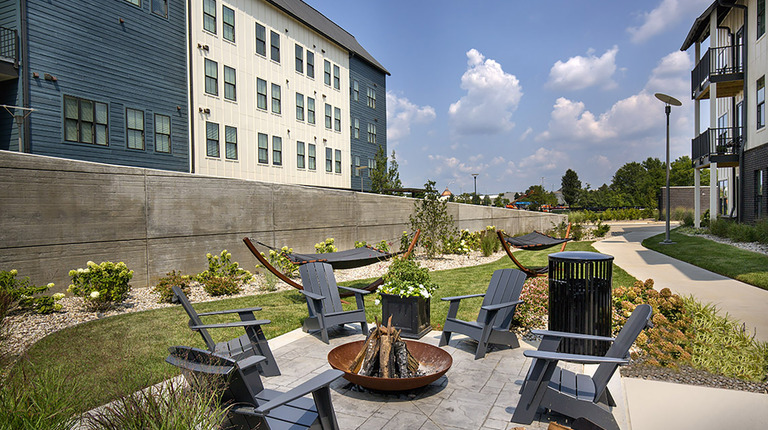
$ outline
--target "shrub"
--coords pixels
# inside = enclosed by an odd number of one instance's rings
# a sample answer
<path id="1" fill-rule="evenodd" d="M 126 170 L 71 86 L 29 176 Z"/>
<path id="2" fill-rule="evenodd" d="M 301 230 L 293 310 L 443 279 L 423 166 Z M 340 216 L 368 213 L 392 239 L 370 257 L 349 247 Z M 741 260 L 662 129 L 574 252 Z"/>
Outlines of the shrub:
<path id="1" fill-rule="evenodd" d="M 480 250 L 482 251 L 483 256 L 489 256 L 500 250 L 501 246 L 497 236 L 495 226 L 487 226 L 486 229 L 479 233 Z"/>
<path id="2" fill-rule="evenodd" d="M 522 328 L 531 329 L 546 328 L 546 324 L 548 313 L 548 278 L 544 277 L 527 278 L 519 298 L 524 302 L 517 305 L 513 320 L 514 325 Z"/>
<path id="3" fill-rule="evenodd" d="M 686 227 L 693 227 L 694 225 L 694 216 L 693 212 L 688 211 L 683 217 L 682 220 L 682 225 Z"/>
<path id="4" fill-rule="evenodd" d="M 412 238 L 408 235 L 407 231 L 403 231 L 403 232 L 400 238 L 400 246 L 399 251 L 401 252 L 405 252 L 407 251 L 411 241 L 412 241 Z"/>
<path id="5" fill-rule="evenodd" d="M 413 231 L 421 229 L 420 244 L 425 250 L 428 257 L 433 257 L 441 250 L 441 246 L 446 243 L 446 238 L 451 238 L 456 235 L 456 229 L 453 218 L 447 211 L 447 201 L 440 200 L 434 187 L 435 181 L 428 181 L 425 185 L 426 192 L 423 199 L 415 199 L 413 213 L 408 217 Z"/>
<path id="6" fill-rule="evenodd" d="M 757 241 L 764 244 L 768 244 L 768 218 L 763 218 L 756 223 L 755 226 Z"/>
<path id="7" fill-rule="evenodd" d="M 209 276 L 204 283 L 204 289 L 210 296 L 234 295 L 240 293 L 241 289 L 237 280 L 230 276 Z"/>
<path id="8" fill-rule="evenodd" d="M 316 253 L 328 253 L 337 252 L 338 250 L 334 243 L 334 238 L 327 238 L 324 242 L 316 243 L 315 245 Z"/>
<path id="9" fill-rule="evenodd" d="M 602 221 L 598 221 L 597 225 L 593 231 L 595 237 L 604 237 L 610 230 L 610 225 L 604 224 L 602 224 Z"/>
<path id="10" fill-rule="evenodd" d="M 261 252 L 261 255 L 268 259 L 271 265 L 279 270 L 287 276 L 292 277 L 296 277 L 298 270 L 298 266 L 292 262 L 288 256 L 293 253 L 293 249 L 286 246 L 284 246 L 278 251 L 270 250 L 268 256 Z M 275 276 L 270 273 L 269 275 Z"/>
<path id="11" fill-rule="evenodd" d="M 397 295 L 403 297 L 417 297 L 430 298 L 439 286 L 431 281 L 428 268 L 422 267 L 414 260 L 394 257 L 387 273 L 383 278 L 385 282 L 377 289 L 377 293 L 384 294 Z"/>
<path id="12" fill-rule="evenodd" d="M 231 254 L 225 249 L 219 255 L 205 254 L 208 261 L 208 269 L 195 277 L 197 281 L 204 284 L 212 277 L 230 277 L 239 282 L 246 282 L 250 281 L 253 275 L 248 271 L 239 267 L 239 263 L 231 261 Z"/>
<path id="13" fill-rule="evenodd" d="M 757 231 L 754 226 L 746 224 L 738 223 L 731 223 L 728 230 L 728 237 L 733 240 L 737 242 L 756 242 L 758 239 Z"/>
<path id="14" fill-rule="evenodd" d="M 381 240 L 381 241 L 377 243 L 372 247 L 374 248 L 384 252 L 390 252 L 390 245 L 392 245 L 385 240 Z"/>
<path id="15" fill-rule="evenodd" d="M 174 295 L 172 288 L 174 286 L 178 286 L 186 296 L 190 294 L 189 277 L 187 276 L 182 276 L 180 272 L 178 273 L 174 270 L 166 274 L 168 275 L 159 279 L 157 285 L 153 288 L 153 292 L 157 293 L 160 296 L 159 303 L 172 303 Z"/>
<path id="16" fill-rule="evenodd" d="M 39 294 L 45 292 L 55 286 L 52 282 L 44 286 L 36 286 L 30 282 L 28 277 L 22 278 L 17 278 L 18 271 L 14 269 L 10 271 L 0 271 L 0 321 L 2 321 L 7 313 L 17 308 L 32 310 L 41 314 L 48 314 L 61 309 L 61 305 L 55 302 L 64 297 L 60 292 L 52 296 Z"/>
<path id="17" fill-rule="evenodd" d="M 445 237 L 443 240 L 442 251 L 447 254 L 452 254 L 465 255 L 470 253 L 471 249 L 471 244 L 473 240 L 472 234 L 467 230 L 465 229 L 460 231 L 458 236 Z"/>
<path id="18" fill-rule="evenodd" d="M 724 237 L 728 237 L 728 232 L 731 222 L 731 221 L 719 219 L 715 219 L 709 223 L 709 227 L 710 233 L 716 236 L 726 238 Z"/>
<path id="19" fill-rule="evenodd" d="M 572 224 L 571 229 L 571 237 L 572 237 L 574 241 L 581 241 L 584 236 L 584 230 L 582 225 L 580 224 Z"/>
<path id="20" fill-rule="evenodd" d="M 103 262 L 98 264 L 88 260 L 86 268 L 70 270 L 69 275 L 72 279 L 72 283 L 69 287 L 68 291 L 84 299 L 85 306 L 92 310 L 106 310 L 125 300 L 131 287 L 129 282 L 133 275 L 133 271 L 129 270 L 124 263 Z"/>
<path id="21" fill-rule="evenodd" d="M 368 246 L 367 242 L 365 241 L 355 241 L 354 248 L 363 248 L 367 246 Z"/>

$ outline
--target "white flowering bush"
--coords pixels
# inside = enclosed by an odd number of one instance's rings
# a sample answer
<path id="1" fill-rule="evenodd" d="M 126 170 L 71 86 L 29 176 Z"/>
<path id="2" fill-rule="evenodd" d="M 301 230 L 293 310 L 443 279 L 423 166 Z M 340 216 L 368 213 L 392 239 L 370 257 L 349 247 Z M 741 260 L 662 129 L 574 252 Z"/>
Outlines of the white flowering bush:
<path id="1" fill-rule="evenodd" d="M 218 256 L 207 252 L 206 257 L 208 261 L 208 269 L 196 275 L 196 280 L 204 285 L 210 278 L 219 277 L 228 277 L 241 282 L 246 282 L 250 281 L 253 275 L 247 270 L 240 268 L 239 263 L 231 261 L 232 254 L 225 249 Z"/>
<path id="2" fill-rule="evenodd" d="M 62 309 L 62 304 L 55 303 L 62 298 L 63 294 L 59 293 L 52 295 L 39 295 L 54 287 L 53 282 L 43 286 L 36 286 L 30 282 L 29 277 L 17 278 L 18 271 L 14 269 L 9 271 L 0 271 L 0 322 L 7 312 L 18 308 L 32 310 L 38 313 L 44 314 L 48 314 Z"/>
<path id="3" fill-rule="evenodd" d="M 377 294 L 383 294 L 396 295 L 402 297 L 416 297 L 429 298 L 431 297 L 439 286 L 431 281 L 428 269 L 420 266 L 418 262 L 410 259 L 398 258 L 394 258 L 388 272 L 384 277 L 384 283 L 377 290 Z"/>
<path id="4" fill-rule="evenodd" d="M 92 261 L 88 261 L 86 267 L 70 270 L 69 275 L 72 279 L 72 283 L 67 290 L 77 296 L 82 297 L 87 308 L 94 310 L 106 310 L 125 300 L 131 288 L 129 282 L 133 276 L 133 271 L 128 269 L 124 262 L 104 262 L 97 264 Z"/>
<path id="5" fill-rule="evenodd" d="M 315 244 L 316 253 L 328 253 L 337 252 L 338 250 L 334 243 L 335 242 L 334 238 L 327 238 L 325 241 Z"/>

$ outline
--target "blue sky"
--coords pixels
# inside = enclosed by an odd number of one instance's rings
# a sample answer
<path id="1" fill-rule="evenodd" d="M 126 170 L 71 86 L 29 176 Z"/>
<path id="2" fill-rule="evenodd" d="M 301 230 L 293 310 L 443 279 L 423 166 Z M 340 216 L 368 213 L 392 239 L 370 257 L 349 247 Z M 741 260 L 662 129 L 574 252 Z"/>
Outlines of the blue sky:
<path id="1" fill-rule="evenodd" d="M 429 179 L 436 181 L 439 190 L 449 187 L 454 193 L 473 192 L 473 173 L 478 173 L 477 192 L 490 194 L 523 190 L 533 184 L 543 184 L 547 190 L 559 189 L 562 176 L 569 167 L 577 172 L 583 184 L 596 188 L 610 181 L 616 170 L 627 162 L 665 156 L 665 118 L 663 104 L 652 96 L 658 91 L 673 95 L 684 103 L 681 108 L 673 108 L 671 127 L 671 159 L 690 154 L 690 139 L 693 133 L 693 105 L 690 99 L 690 72 L 693 67 L 693 53 L 678 51 L 695 19 L 708 7 L 712 0 L 659 0 L 637 1 L 589 0 L 507 1 L 409 0 L 304 0 L 352 34 L 392 74 L 387 80 L 388 151 L 395 149 L 403 186 L 420 187 Z"/>

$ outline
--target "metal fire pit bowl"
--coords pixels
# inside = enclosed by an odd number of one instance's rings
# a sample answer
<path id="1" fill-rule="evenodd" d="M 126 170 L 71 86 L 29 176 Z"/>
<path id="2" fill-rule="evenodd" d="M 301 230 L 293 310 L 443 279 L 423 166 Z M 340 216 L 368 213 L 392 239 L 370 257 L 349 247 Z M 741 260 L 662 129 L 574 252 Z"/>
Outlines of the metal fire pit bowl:
<path id="1" fill-rule="evenodd" d="M 341 345 L 331 350 L 327 357 L 329 364 L 334 368 L 345 372 L 344 378 L 353 383 L 369 389 L 381 391 L 405 391 L 425 386 L 437 380 L 449 370 L 452 364 L 452 358 L 450 354 L 438 347 L 417 341 L 405 340 L 408 349 L 411 353 L 420 363 L 420 370 L 427 371 L 427 375 L 408 378 L 386 378 L 365 376 L 352 373 L 348 370 L 359 351 L 363 348 L 365 341 L 361 340 Z"/>

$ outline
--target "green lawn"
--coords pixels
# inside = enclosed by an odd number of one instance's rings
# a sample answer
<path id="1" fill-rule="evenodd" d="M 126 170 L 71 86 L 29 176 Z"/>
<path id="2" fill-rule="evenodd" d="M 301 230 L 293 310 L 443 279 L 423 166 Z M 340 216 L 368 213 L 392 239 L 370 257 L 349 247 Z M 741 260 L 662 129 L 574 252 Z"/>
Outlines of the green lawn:
<path id="1" fill-rule="evenodd" d="M 102 404 L 122 394 L 129 393 L 177 374 L 176 369 L 164 362 L 168 347 L 174 345 L 205 347 L 200 336 L 187 328 L 187 316 L 180 307 L 174 307 L 121 315 L 89 322 L 53 333 L 35 344 L 29 351 L 29 359 L 36 365 L 58 371 L 71 384 L 86 388 L 78 391 L 78 403 L 84 411 Z M 264 327 L 266 337 L 271 338 L 300 327 L 307 314 L 306 304 L 302 295 L 295 290 L 196 304 L 195 308 L 200 312 L 258 306 L 263 308 L 257 318 L 268 319 L 273 322 Z M 516 267 L 505 255 L 501 260 L 485 265 L 433 272 L 433 280 L 441 286 L 431 304 L 431 317 L 434 327 L 441 328 L 449 305 L 438 298 L 473 293 L 484 292 L 495 269 Z M 546 265 L 549 249 L 540 251 L 521 251 L 515 255 L 524 265 Z M 475 319 L 482 300 L 472 299 L 462 304 L 459 316 L 466 319 Z M 632 285 L 636 280 L 614 264 L 613 279 L 615 285 Z M 241 328 L 215 330 L 211 332 L 216 342 L 242 335 Z M 368 321 L 381 317 L 381 305 L 375 305 L 372 295 L 365 299 Z M 590 242 L 568 243 L 567 250 L 581 250 L 594 251 Z M 206 318 L 206 322 L 226 322 L 238 317 L 230 315 Z M 373 280 L 361 280 L 345 284 L 358 287 L 366 285 Z"/>
<path id="2" fill-rule="evenodd" d="M 659 241 L 663 240 L 663 234 L 645 239 L 642 244 L 648 248 L 674 258 L 731 278 L 768 290 L 768 256 L 738 248 L 733 246 L 712 241 L 701 237 L 684 235 L 672 230 L 669 237 L 676 243 L 669 245 L 660 245 Z"/>

